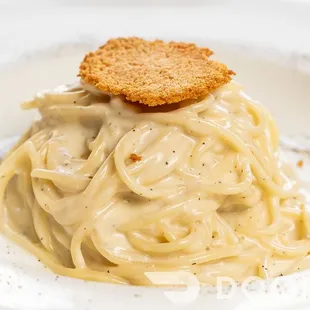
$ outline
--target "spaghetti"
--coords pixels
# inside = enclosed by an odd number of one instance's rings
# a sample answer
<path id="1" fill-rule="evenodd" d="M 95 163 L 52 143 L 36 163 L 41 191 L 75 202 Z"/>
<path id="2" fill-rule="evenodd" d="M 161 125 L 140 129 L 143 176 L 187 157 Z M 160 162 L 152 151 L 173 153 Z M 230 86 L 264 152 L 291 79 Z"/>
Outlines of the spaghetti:
<path id="1" fill-rule="evenodd" d="M 181 270 L 193 272 L 203 284 L 215 284 L 217 276 L 229 276 L 239 281 L 249 276 L 274 277 L 310 267 L 309 251 L 310 213 L 299 190 L 299 185 L 289 166 L 280 160 L 278 153 L 279 136 L 276 125 L 266 109 L 246 95 L 237 83 L 232 82 L 212 92 L 207 98 L 153 108 L 129 103 L 120 96 L 112 96 L 98 92 L 85 85 L 64 86 L 38 94 L 33 101 L 24 104 L 24 108 L 38 108 L 42 118 L 34 123 L 4 160 L 0 168 L 0 219 L 3 233 L 35 255 L 56 273 L 73 277 L 106 282 L 151 285 L 144 272 Z"/>

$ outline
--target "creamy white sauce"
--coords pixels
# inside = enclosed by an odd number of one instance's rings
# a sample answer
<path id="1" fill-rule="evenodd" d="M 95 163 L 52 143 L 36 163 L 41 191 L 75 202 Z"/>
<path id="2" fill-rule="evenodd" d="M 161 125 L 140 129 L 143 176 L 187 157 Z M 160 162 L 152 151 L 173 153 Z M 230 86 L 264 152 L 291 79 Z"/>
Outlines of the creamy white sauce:
<path id="1" fill-rule="evenodd" d="M 310 243 L 307 237 L 309 226 L 309 214 L 298 183 L 290 168 L 279 159 L 278 150 L 279 138 L 275 124 L 265 108 L 245 95 L 240 86 L 233 82 L 216 91 L 206 99 L 195 103 L 184 102 L 175 109 L 165 106 L 154 110 L 125 102 L 119 97 L 102 96 L 91 89 L 83 90 L 74 85 L 40 93 L 33 101 L 26 104 L 27 108 L 38 107 L 43 119 L 35 124 L 16 149 L 4 161 L 0 169 L 1 174 L 0 189 L 6 193 L 2 207 L 2 220 L 5 233 L 37 255 L 56 272 L 81 278 L 123 283 L 151 285 L 144 275 L 145 271 L 155 270 L 159 271 L 186 270 L 193 272 L 201 283 L 214 283 L 217 275 L 230 276 L 239 281 L 250 275 L 265 277 L 294 272 L 303 266 L 308 266 Z M 13 233 L 17 231 L 25 235 L 28 242 Z M 139 156 L 137 161 L 131 159 L 132 154 Z"/>

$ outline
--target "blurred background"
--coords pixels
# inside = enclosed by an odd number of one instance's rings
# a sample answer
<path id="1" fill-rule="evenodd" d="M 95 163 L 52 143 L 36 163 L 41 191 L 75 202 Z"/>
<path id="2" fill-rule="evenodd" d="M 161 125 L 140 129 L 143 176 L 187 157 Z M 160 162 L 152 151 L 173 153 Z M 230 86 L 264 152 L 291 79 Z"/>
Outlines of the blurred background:
<path id="1" fill-rule="evenodd" d="M 212 1 L 208 0 L 113 0 L 56 0 L 48 1 L 42 0 L 22 0 L 14 2 L 32 3 L 37 3 L 41 4 L 45 2 L 53 2 L 59 4 L 70 4 L 75 5 L 84 4 L 107 5 L 190 5 L 199 4 L 197 5 L 205 4 L 209 2 L 224 2 L 221 0 Z M 309 2 L 309 0 L 285 0 L 283 1 L 290 2 Z M 15 1 L 9 0 L 3 0 L 0 2 L 9 4 Z M 261 2 L 269 2 L 273 0 L 261 0 Z M 245 2 L 252 2 L 249 0 Z"/>
<path id="2" fill-rule="evenodd" d="M 28 50 L 32 50 L 37 47 L 44 48 L 61 40 L 66 41 L 93 41 L 93 37 L 121 36 L 132 35 L 152 37 L 161 37 L 184 38 L 189 37 L 214 39 L 248 45 L 252 43 L 254 47 L 274 48 L 310 52 L 310 42 L 309 38 L 310 24 L 310 0 L 166 0 L 0 0 L 0 25 L 2 29 L 0 33 L 0 64 L 16 57 Z"/>

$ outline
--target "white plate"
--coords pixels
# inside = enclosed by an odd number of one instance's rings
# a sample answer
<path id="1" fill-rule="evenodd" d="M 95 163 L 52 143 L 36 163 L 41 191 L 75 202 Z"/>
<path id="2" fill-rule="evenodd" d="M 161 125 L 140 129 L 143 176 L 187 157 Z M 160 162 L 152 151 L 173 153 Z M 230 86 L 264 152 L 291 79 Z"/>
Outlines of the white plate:
<path id="1" fill-rule="evenodd" d="M 190 309 L 242 310 L 253 309 L 277 309 L 298 310 L 309 309 L 308 293 L 310 297 L 310 272 L 281 279 L 280 290 L 290 286 L 290 294 L 281 295 L 271 289 L 267 293 L 260 289 L 246 295 L 239 288 L 230 299 L 219 300 L 217 295 L 206 289 L 176 292 L 174 296 L 170 295 L 163 289 L 144 288 L 129 286 L 119 286 L 101 283 L 88 282 L 64 277 L 59 277 L 46 269 L 33 257 L 4 238 L 0 235 L 0 310 L 14 309 L 19 310 L 65 310 L 69 309 L 82 310 L 120 309 L 135 310 L 155 309 L 167 310 L 178 306 L 176 301 L 183 302 L 184 307 Z M 253 97 L 263 102 L 274 114 L 282 132 L 288 135 L 298 136 L 299 142 L 294 137 L 290 142 L 309 148 L 310 142 L 305 138 L 299 138 L 310 134 L 310 103 L 310 75 L 296 69 L 296 59 L 286 67 L 283 61 L 275 63 L 275 60 L 291 59 L 291 52 L 277 47 L 278 51 L 272 46 L 254 47 L 253 43 L 232 43 L 230 39 L 225 42 L 214 37 L 208 40 L 200 38 L 198 42 L 210 46 L 215 50 L 217 57 L 238 73 L 237 80 L 244 84 L 247 92 Z M 41 46 L 41 51 L 37 53 L 38 43 L 33 48 L 25 47 L 20 60 L 6 64 L 0 70 L 1 99 L 0 104 L 0 139 L 20 134 L 30 123 L 33 118 L 33 112 L 20 112 L 18 102 L 30 98 L 37 90 L 72 81 L 76 76 L 78 64 L 87 50 L 98 43 L 98 33 L 85 43 L 81 36 L 73 35 L 70 40 L 71 44 L 63 44 L 64 35 L 59 34 L 59 41 L 47 46 Z M 306 169 L 310 167 L 308 155 L 292 153 L 288 154 L 294 164 L 302 157 L 306 162 Z M 76 31 L 83 33 L 83 24 Z M 67 11 L 68 20 L 74 19 Z M 182 38 L 180 31 L 175 37 Z M 309 177 L 310 173 L 305 172 L 304 177 Z M 102 37 L 107 38 L 107 29 Z M 306 286 L 302 292 L 301 284 Z M 297 296 L 301 291 L 304 295 Z"/>

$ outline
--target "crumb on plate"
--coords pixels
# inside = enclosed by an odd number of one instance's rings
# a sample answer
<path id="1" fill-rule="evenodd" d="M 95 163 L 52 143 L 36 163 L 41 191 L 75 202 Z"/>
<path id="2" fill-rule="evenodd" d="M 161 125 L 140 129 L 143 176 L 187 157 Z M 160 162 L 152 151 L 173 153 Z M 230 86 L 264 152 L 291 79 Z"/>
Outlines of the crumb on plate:
<path id="1" fill-rule="evenodd" d="M 297 166 L 300 168 L 302 168 L 304 164 L 303 160 L 299 160 L 297 163 Z"/>

